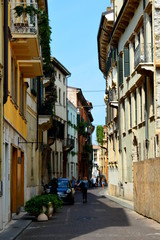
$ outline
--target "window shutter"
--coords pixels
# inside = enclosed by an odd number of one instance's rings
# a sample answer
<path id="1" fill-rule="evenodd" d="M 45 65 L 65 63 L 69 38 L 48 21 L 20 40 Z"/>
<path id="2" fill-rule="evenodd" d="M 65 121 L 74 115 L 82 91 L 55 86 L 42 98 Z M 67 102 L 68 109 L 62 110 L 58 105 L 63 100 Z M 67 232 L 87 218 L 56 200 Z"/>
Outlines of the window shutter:
<path id="1" fill-rule="evenodd" d="M 130 68 L 129 59 L 130 61 L 129 56 L 129 49 L 130 48 L 126 47 L 124 49 L 124 76 L 127 77 L 130 75 Z"/>
<path id="2" fill-rule="evenodd" d="M 119 69 L 119 73 L 118 71 L 119 77 L 119 84 L 120 86 L 123 82 L 123 60 L 122 55 L 119 55 L 119 65 L 118 63 Z"/>

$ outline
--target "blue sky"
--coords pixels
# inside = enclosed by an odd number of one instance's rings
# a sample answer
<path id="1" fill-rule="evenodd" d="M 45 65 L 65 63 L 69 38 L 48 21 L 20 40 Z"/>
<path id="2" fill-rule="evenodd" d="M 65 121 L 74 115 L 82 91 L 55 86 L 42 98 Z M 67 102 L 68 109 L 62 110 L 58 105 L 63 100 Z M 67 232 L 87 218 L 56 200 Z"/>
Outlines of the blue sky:
<path id="1" fill-rule="evenodd" d="M 68 80 L 68 84 L 69 86 L 81 88 L 84 96 L 88 101 L 92 102 L 93 107 L 92 114 L 94 119 L 93 124 L 96 128 L 97 125 L 105 125 L 105 106 L 104 102 L 105 82 L 103 75 L 99 69 L 98 60 L 97 39 L 97 35 L 99 27 L 102 12 L 106 11 L 107 6 L 110 6 L 110 0 L 48 0 L 49 16 L 50 21 L 50 25 L 52 29 L 52 33 L 51 52 L 52 56 L 56 57 L 67 69 L 71 73 L 71 77 Z M 96 131 L 95 129 L 92 139 L 94 144 L 96 144 Z"/>

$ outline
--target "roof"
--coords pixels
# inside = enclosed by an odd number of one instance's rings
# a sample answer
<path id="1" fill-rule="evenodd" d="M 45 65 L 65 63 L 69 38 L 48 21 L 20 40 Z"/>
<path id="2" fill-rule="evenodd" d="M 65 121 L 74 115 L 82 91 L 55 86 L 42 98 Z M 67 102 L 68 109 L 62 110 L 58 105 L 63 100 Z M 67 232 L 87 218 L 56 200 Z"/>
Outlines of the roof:
<path id="1" fill-rule="evenodd" d="M 71 73 L 58 61 L 55 57 L 51 57 L 51 63 L 56 67 L 66 76 L 71 76 Z"/>
<path id="2" fill-rule="evenodd" d="M 111 33 L 113 29 L 114 17 L 113 8 L 112 10 L 105 12 L 102 13 L 100 24 L 98 32 L 97 40 L 98 44 L 98 50 L 99 66 L 100 70 L 105 74 L 106 69 L 107 51 L 107 49 Z"/>

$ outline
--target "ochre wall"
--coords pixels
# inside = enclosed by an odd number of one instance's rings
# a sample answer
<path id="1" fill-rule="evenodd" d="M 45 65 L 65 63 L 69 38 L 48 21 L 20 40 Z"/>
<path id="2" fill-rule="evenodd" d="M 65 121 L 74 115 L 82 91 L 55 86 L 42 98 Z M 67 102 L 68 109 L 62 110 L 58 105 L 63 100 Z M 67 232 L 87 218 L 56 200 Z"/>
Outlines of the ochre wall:
<path id="1" fill-rule="evenodd" d="M 155 158 L 157 159 L 152 159 L 146 160 L 139 162 L 135 162 L 133 163 L 134 183 L 134 207 L 137 212 L 143 215 L 153 219 L 159 222 L 160 222 L 160 176 L 159 178 L 160 170 L 160 158 Z"/>

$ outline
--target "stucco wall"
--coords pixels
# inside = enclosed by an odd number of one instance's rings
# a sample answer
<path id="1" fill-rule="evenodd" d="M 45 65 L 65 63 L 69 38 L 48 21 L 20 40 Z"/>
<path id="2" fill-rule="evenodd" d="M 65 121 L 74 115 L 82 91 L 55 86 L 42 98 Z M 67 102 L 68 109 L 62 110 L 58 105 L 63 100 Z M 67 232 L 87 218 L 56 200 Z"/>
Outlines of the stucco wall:
<path id="1" fill-rule="evenodd" d="M 160 222 L 160 206 L 159 202 L 160 198 L 160 180 L 159 176 L 160 170 L 160 158 L 155 158 L 157 159 L 152 159 L 146 160 L 139 162 L 135 162 L 133 163 L 134 181 L 134 207 L 137 212 L 143 215 L 153 219 L 159 222 Z"/>

